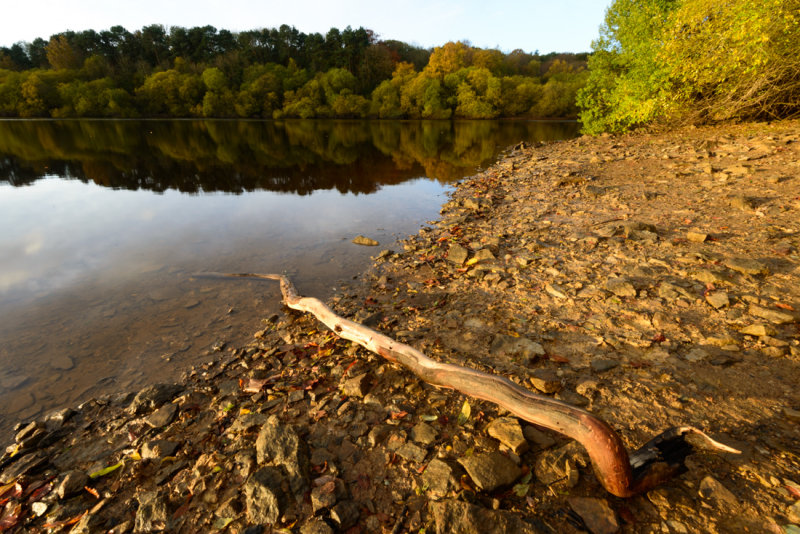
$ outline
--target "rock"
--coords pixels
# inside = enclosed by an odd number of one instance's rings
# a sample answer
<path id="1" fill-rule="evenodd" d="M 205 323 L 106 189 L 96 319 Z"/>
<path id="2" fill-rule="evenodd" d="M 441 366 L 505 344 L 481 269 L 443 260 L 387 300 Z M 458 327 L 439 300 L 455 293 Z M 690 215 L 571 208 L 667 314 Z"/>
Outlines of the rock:
<path id="1" fill-rule="evenodd" d="M 567 299 L 568 296 L 561 287 L 555 284 L 545 284 L 545 290 L 547 293 L 555 298 L 562 299 Z"/>
<path id="2" fill-rule="evenodd" d="M 360 514 L 360 508 L 358 504 L 352 500 L 348 500 L 337 503 L 330 511 L 331 518 L 338 526 L 340 531 L 344 531 L 355 525 L 359 518 Z"/>
<path id="3" fill-rule="evenodd" d="M 363 397 L 369 390 L 369 378 L 368 373 L 364 373 L 345 381 L 342 385 L 342 394 L 349 397 Z"/>
<path id="4" fill-rule="evenodd" d="M 539 356 L 544 356 L 546 353 L 542 345 L 529 339 L 522 337 L 518 337 L 502 334 L 497 334 L 493 340 L 490 347 L 490 351 L 492 355 L 510 357 L 515 355 L 519 355 L 530 360 L 532 360 Z"/>
<path id="5" fill-rule="evenodd" d="M 65 473 L 63 477 L 56 487 L 56 494 L 62 499 L 84 491 L 84 487 L 88 484 L 89 478 L 85 472 L 77 470 L 73 470 Z"/>
<path id="6" fill-rule="evenodd" d="M 783 407 L 783 414 L 785 418 L 795 423 L 800 423 L 800 411 L 792 409 L 788 407 Z"/>
<path id="7" fill-rule="evenodd" d="M 20 429 L 15 436 L 15 443 L 21 443 L 33 436 L 37 432 L 42 430 L 41 424 L 36 421 L 32 421 Z"/>
<path id="8" fill-rule="evenodd" d="M 733 510 L 739 509 L 739 501 L 725 486 L 711 476 L 707 476 L 701 481 L 698 492 L 701 497 L 718 508 L 723 508 Z"/>
<path id="9" fill-rule="evenodd" d="M 66 355 L 62 354 L 58 354 L 48 360 L 48 362 L 52 368 L 59 370 L 71 370 L 74 366 L 74 362 L 72 358 Z"/>
<path id="10" fill-rule="evenodd" d="M 627 239 L 638 240 L 655 240 L 657 237 L 657 231 L 655 226 L 651 224 L 634 221 L 627 221 L 622 224 L 623 234 Z"/>
<path id="11" fill-rule="evenodd" d="M 701 232 L 691 230 L 687 232 L 687 239 L 692 242 L 701 243 L 706 241 L 708 237 L 708 234 Z"/>
<path id="12" fill-rule="evenodd" d="M 797 318 L 793 314 L 786 312 L 763 307 L 757 305 L 751 304 L 749 308 L 749 313 L 755 316 L 769 321 L 775 324 L 784 324 L 796 322 Z"/>
<path id="13" fill-rule="evenodd" d="M 698 347 L 694 347 L 689 352 L 684 355 L 684 360 L 691 362 L 699 362 L 707 359 L 709 356 L 708 352 Z"/>
<path id="14" fill-rule="evenodd" d="M 6 484 L 21 476 L 36 473 L 42 470 L 48 463 L 48 458 L 40 451 L 27 454 L 20 457 L 9 466 L 5 468 L 0 476 L 0 484 Z"/>
<path id="15" fill-rule="evenodd" d="M 525 425 L 523 428 L 523 434 L 526 440 L 535 444 L 537 450 L 543 450 L 552 447 L 557 442 L 553 438 L 531 425 Z"/>
<path id="16" fill-rule="evenodd" d="M 279 467 L 267 466 L 256 471 L 249 477 L 244 486 L 247 514 L 249 521 L 258 524 L 276 524 L 281 516 L 285 512 L 288 502 L 287 496 L 282 487 L 282 482 L 284 478 L 282 471 Z"/>
<path id="17" fill-rule="evenodd" d="M 558 392 L 562 386 L 561 379 L 555 371 L 551 369 L 535 369 L 531 374 L 530 381 L 535 388 L 544 393 L 550 394 Z"/>
<path id="18" fill-rule="evenodd" d="M 751 210 L 755 207 L 754 201 L 748 197 L 739 195 L 730 198 L 730 206 L 734 208 L 746 211 Z"/>
<path id="19" fill-rule="evenodd" d="M 754 324 L 745 327 L 739 330 L 740 333 L 747 335 L 762 337 L 765 336 L 772 336 L 776 334 L 776 330 L 769 325 L 759 324 Z"/>
<path id="20" fill-rule="evenodd" d="M 486 428 L 488 434 L 499 441 L 518 455 L 527 451 L 529 446 L 524 436 L 519 422 L 516 418 L 510 417 L 501 417 L 492 421 Z"/>
<path id="21" fill-rule="evenodd" d="M 258 413 L 246 413 L 244 414 L 239 414 L 235 420 L 228 429 L 228 433 L 245 433 L 257 427 L 261 427 L 268 419 L 269 415 Z"/>
<path id="22" fill-rule="evenodd" d="M 627 280 L 623 278 L 609 278 L 605 285 L 607 290 L 619 297 L 636 297 L 637 293 L 633 285 Z"/>
<path id="23" fill-rule="evenodd" d="M 787 512 L 787 516 L 790 521 L 794 523 L 800 523 L 800 501 L 797 501 L 792 505 L 788 507 Z"/>
<path id="24" fill-rule="evenodd" d="M 362 235 L 357 235 L 351 242 L 358 245 L 367 246 L 378 246 L 379 242 L 369 238 Z"/>
<path id="25" fill-rule="evenodd" d="M 586 497 L 571 497 L 567 499 L 570 506 L 583 520 L 589 531 L 593 534 L 613 534 L 619 531 L 620 526 L 615 513 L 610 507 L 605 499 Z"/>
<path id="26" fill-rule="evenodd" d="M 183 388 L 177 384 L 155 384 L 145 388 L 138 393 L 131 402 L 128 408 L 129 412 L 136 414 L 155 409 L 167 402 L 171 401 Z"/>
<path id="27" fill-rule="evenodd" d="M 717 292 L 710 293 L 705 296 L 706 300 L 710 305 L 716 309 L 719 309 L 730 305 L 730 301 L 727 293 L 723 291 L 715 291 Z"/>
<path id="28" fill-rule="evenodd" d="M 473 260 L 477 263 L 488 263 L 496 261 L 496 258 L 489 249 L 484 248 L 479 250 L 474 253 Z"/>
<path id="29" fill-rule="evenodd" d="M 270 463 L 284 466 L 288 472 L 290 484 L 293 492 L 300 493 L 307 487 L 307 475 L 309 471 L 309 456 L 308 447 L 305 440 L 301 439 L 293 427 L 280 422 L 276 416 L 271 416 L 267 422 L 262 427 L 256 441 L 256 448 L 257 460 L 258 464 Z"/>
<path id="30" fill-rule="evenodd" d="M 435 428 L 428 424 L 423 422 L 420 422 L 411 429 L 410 435 L 412 440 L 423 445 L 429 445 L 435 441 L 437 437 L 437 432 Z"/>
<path id="31" fill-rule="evenodd" d="M 760 262 L 755 260 L 744 258 L 728 258 L 723 261 L 725 266 L 732 270 L 745 274 L 752 275 L 764 275 L 769 274 L 769 270 L 767 266 Z"/>
<path id="32" fill-rule="evenodd" d="M 47 414 L 44 418 L 44 423 L 47 430 L 52 431 L 58 430 L 63 427 L 64 423 L 70 419 L 76 412 L 71 408 L 64 408 Z"/>
<path id="33" fill-rule="evenodd" d="M 546 485 L 550 485 L 560 481 L 564 482 L 568 488 L 573 488 L 578 482 L 579 476 L 578 465 L 586 466 L 587 462 L 584 452 L 576 442 L 572 442 L 568 444 L 556 449 L 546 451 L 538 456 L 535 463 L 534 470 L 537 480 Z"/>
<path id="34" fill-rule="evenodd" d="M 40 501 L 36 501 L 31 504 L 31 510 L 35 516 L 40 517 L 46 512 L 48 508 L 48 504 Z"/>
<path id="35" fill-rule="evenodd" d="M 446 495 L 449 488 L 455 484 L 454 471 L 450 465 L 440 459 L 435 459 L 430 461 L 422 475 L 422 479 L 423 483 L 432 494 L 436 497 L 442 497 Z"/>
<path id="36" fill-rule="evenodd" d="M 145 422 L 150 426 L 154 428 L 160 428 L 169 425 L 174 419 L 178 412 L 178 406 L 172 403 L 168 403 L 158 409 L 145 419 Z"/>
<path id="37" fill-rule="evenodd" d="M 323 520 L 319 519 L 320 520 L 312 520 L 311 522 L 307 523 L 300 528 L 300 534 L 333 534 L 334 530 Z M 260 529 L 258 534 L 262 534 Z"/>
<path id="38" fill-rule="evenodd" d="M 172 441 L 164 440 L 153 440 L 147 442 L 142 446 L 141 455 L 143 459 L 156 459 L 173 456 L 180 444 Z"/>
<path id="39" fill-rule="evenodd" d="M 134 532 L 139 533 L 146 533 L 164 530 L 166 527 L 168 516 L 168 512 L 166 502 L 159 496 L 158 492 L 144 492 L 138 497 L 139 507 L 136 513 L 135 521 Z"/>
<path id="40" fill-rule="evenodd" d="M 341 479 L 334 479 L 313 488 L 310 496 L 312 509 L 315 514 L 320 510 L 332 507 L 337 501 L 337 500 L 346 496 L 346 489 L 344 483 Z"/>
<path id="41" fill-rule="evenodd" d="M 368 441 L 371 447 L 374 447 L 381 443 L 390 432 L 394 428 L 390 425 L 379 425 L 374 427 L 369 431 L 368 436 Z"/>
<path id="42" fill-rule="evenodd" d="M 616 360 L 596 358 L 591 360 L 590 365 L 593 370 L 597 373 L 601 373 L 617 367 L 620 363 Z"/>
<path id="43" fill-rule="evenodd" d="M 484 491 L 489 492 L 499 487 L 510 485 L 521 475 L 521 471 L 517 464 L 506 456 L 496 451 L 490 453 L 474 454 L 470 456 L 461 458 L 458 461 L 464 468 L 477 487 Z"/>
<path id="44" fill-rule="evenodd" d="M 436 527 L 436 534 L 543 534 L 553 531 L 535 519 L 502 510 L 490 510 L 485 507 L 455 500 L 442 501 L 429 503 L 428 507 Z"/>
<path id="45" fill-rule="evenodd" d="M 592 394 L 597 391 L 600 385 L 600 382 L 596 377 L 586 376 L 581 378 L 580 378 L 575 387 L 576 392 L 582 396 L 591 397 Z"/>
<path id="46" fill-rule="evenodd" d="M 451 244 L 448 251 L 447 260 L 460 266 L 467 260 L 468 255 L 468 251 L 463 247 L 457 244 Z"/>
<path id="47" fill-rule="evenodd" d="M 419 463 L 423 462 L 427 454 L 426 450 L 412 443 L 406 442 L 399 447 L 396 452 L 399 456 L 407 460 Z"/>

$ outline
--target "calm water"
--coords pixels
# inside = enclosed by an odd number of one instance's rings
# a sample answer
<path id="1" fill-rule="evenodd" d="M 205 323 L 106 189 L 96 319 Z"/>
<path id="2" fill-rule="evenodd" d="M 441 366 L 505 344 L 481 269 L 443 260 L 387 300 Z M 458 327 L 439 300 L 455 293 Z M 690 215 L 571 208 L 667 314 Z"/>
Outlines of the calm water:
<path id="1" fill-rule="evenodd" d="M 258 329 L 262 318 L 279 309 L 279 291 L 268 282 L 192 278 L 197 271 L 288 272 L 303 293 L 322 297 L 366 267 L 371 256 L 435 217 L 450 183 L 492 163 L 501 149 L 518 142 L 567 138 L 578 133 L 575 123 L 501 121 L 285 121 L 0 121 L 0 280 L 0 437 L 6 437 L 12 422 L 109 392 L 130 390 L 153 382 L 177 378 L 190 364 L 207 361 L 212 346 L 222 341 L 236 346 Z M 379 248 L 354 246 L 350 240 L 359 233 L 381 241 Z"/>

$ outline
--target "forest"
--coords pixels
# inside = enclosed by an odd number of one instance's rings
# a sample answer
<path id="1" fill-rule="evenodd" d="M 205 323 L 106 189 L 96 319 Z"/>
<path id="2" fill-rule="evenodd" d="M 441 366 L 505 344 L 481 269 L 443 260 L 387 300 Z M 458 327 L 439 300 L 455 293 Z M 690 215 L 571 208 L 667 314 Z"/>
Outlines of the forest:
<path id="1" fill-rule="evenodd" d="M 236 33 L 210 26 L 188 28 L 153 25 L 131 32 L 119 25 L 103 31 L 69 31 L 0 49 L 0 117 L 120 117 L 358 118 L 425 119 L 522 117 L 551 118 L 577 116 L 576 95 L 589 76 L 585 67 L 588 54 L 558 53 L 545 54 L 477 48 L 465 42 L 450 42 L 430 50 L 394 40 L 381 40 L 370 29 L 333 28 L 325 34 L 305 34 L 288 25 Z"/>

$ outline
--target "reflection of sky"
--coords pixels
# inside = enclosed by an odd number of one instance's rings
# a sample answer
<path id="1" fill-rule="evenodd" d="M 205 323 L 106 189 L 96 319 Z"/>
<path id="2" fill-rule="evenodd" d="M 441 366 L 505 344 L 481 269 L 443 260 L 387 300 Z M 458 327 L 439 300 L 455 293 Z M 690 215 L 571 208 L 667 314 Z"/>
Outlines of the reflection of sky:
<path id="1" fill-rule="evenodd" d="M 245 255 L 258 257 L 283 256 L 288 252 L 339 243 L 362 233 L 386 243 L 393 233 L 413 233 L 420 219 L 435 213 L 442 200 L 438 195 L 444 190 L 438 183 L 423 179 L 386 187 L 371 195 L 342 194 L 328 190 L 301 196 L 262 191 L 240 195 L 218 194 L 186 195 L 173 190 L 160 194 L 144 191 L 115 190 L 94 185 L 50 177 L 26 187 L 0 186 L 0 225 L 6 229 L 0 236 L 0 296 L 24 300 L 53 292 L 92 279 L 113 283 L 165 265 L 194 269 L 202 268 L 221 269 L 236 262 L 227 261 Z"/>

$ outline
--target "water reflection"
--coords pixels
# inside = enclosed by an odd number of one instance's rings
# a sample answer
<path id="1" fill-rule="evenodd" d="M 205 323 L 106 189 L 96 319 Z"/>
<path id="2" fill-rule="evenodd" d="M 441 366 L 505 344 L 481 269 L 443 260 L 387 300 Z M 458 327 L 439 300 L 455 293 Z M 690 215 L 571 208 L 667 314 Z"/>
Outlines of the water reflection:
<path id="1" fill-rule="evenodd" d="M 547 140 L 571 137 L 577 132 L 577 124 L 570 122 L 497 121 L 61 121 L 0 121 L 0 180 L 16 186 L 27 185 L 46 176 L 56 175 L 119 189 L 163 191 L 173 189 L 184 192 L 217 191 L 240 193 L 245 191 L 266 190 L 305 194 L 322 189 L 336 189 L 341 192 L 370 193 L 382 185 L 396 184 L 421 175 L 444 182 L 453 181 L 473 173 L 476 167 L 490 162 L 499 149 L 522 140 Z"/>
<path id="2" fill-rule="evenodd" d="M 0 228 L 0 320 L 0 437 L 5 436 L 14 421 L 110 392 L 131 390 L 159 380 L 175 380 L 187 366 L 211 359 L 210 349 L 222 340 L 237 346 L 259 329 L 260 319 L 279 309 L 279 294 L 274 284 L 195 279 L 191 274 L 200 271 L 287 271 L 302 293 L 326 298 L 335 284 L 363 270 L 376 250 L 351 244 L 350 239 L 360 233 L 378 240 L 384 249 L 437 215 L 447 184 L 491 163 L 500 149 L 514 143 L 570 137 L 577 132 L 575 123 L 493 122 L 288 121 L 284 122 L 212 121 L 0 121 Z"/>

